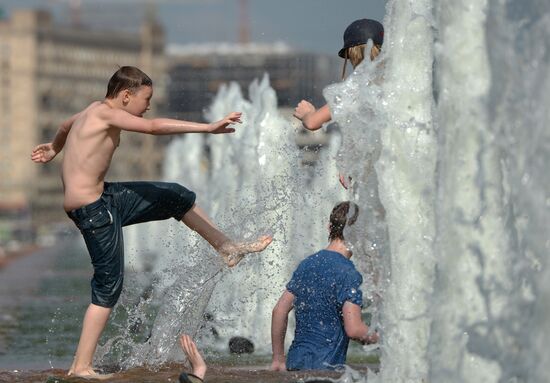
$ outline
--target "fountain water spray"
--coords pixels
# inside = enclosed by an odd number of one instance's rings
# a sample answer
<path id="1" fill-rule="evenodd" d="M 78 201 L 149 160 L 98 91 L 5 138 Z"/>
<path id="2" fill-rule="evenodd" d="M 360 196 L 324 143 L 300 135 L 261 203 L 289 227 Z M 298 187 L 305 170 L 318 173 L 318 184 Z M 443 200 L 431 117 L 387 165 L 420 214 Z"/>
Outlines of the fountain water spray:
<path id="1" fill-rule="evenodd" d="M 219 337 L 212 345 L 222 351 L 229 337 L 239 335 L 253 340 L 260 352 L 269 353 L 269 314 L 297 262 L 324 245 L 328 215 L 334 203 L 347 198 L 359 204 L 364 221 L 358 222 L 353 258 L 367 282 L 363 289 L 374 304 L 374 324 L 381 332 L 382 361 L 380 374 L 369 374 L 369 382 L 543 382 L 549 374 L 550 354 L 548 350 L 550 309 L 548 255 L 550 247 L 550 177 L 546 167 L 550 157 L 550 44 L 550 2 L 538 0 L 463 0 L 459 1 L 391 0 L 387 3 L 386 33 L 382 56 L 373 62 L 365 60 L 346 81 L 327 88 L 325 94 L 342 136 L 332 135 L 329 148 L 321 153 L 312 178 L 300 166 L 291 125 L 278 114 L 275 95 L 266 78 L 251 85 L 248 102 L 235 84 L 221 89 L 209 112 L 209 119 L 217 119 L 231 110 L 242 110 L 246 120 L 235 135 L 209 137 L 210 165 L 202 164 L 204 143 L 199 135 L 191 146 L 197 150 L 190 158 L 177 156 L 188 152 L 191 136 L 172 144 L 165 175 L 199 192 L 199 202 L 225 230 L 242 239 L 268 231 L 276 240 L 265 254 L 251 256 L 234 270 L 218 273 L 221 265 L 214 252 L 191 233 L 180 234 L 172 223 L 158 233 L 172 232 L 179 244 L 166 249 L 149 268 L 160 277 L 153 290 L 161 304 L 149 338 L 133 362 L 171 360 L 176 331 L 197 331 L 204 310 L 213 314 Z M 149 311 L 149 297 L 127 298 L 125 302 L 130 317 Z M 336 183 L 336 163 L 340 172 L 352 177 L 352 187 L 346 195 Z M 139 253 L 133 262 L 136 270 L 144 267 Z M 199 278 L 188 278 L 183 270 Z"/>

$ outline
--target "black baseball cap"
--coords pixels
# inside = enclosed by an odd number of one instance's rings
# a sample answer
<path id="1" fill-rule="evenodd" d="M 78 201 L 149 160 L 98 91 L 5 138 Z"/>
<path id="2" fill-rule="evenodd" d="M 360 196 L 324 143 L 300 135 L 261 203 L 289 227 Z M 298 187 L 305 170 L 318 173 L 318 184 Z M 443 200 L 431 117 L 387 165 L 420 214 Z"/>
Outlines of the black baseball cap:
<path id="1" fill-rule="evenodd" d="M 369 39 L 372 39 L 373 43 L 377 45 L 383 45 L 384 30 L 383 25 L 378 21 L 370 19 L 360 19 L 351 23 L 346 29 L 343 36 L 344 44 L 343 48 L 338 53 L 339 57 L 345 58 L 345 52 L 347 48 L 367 43 Z"/>

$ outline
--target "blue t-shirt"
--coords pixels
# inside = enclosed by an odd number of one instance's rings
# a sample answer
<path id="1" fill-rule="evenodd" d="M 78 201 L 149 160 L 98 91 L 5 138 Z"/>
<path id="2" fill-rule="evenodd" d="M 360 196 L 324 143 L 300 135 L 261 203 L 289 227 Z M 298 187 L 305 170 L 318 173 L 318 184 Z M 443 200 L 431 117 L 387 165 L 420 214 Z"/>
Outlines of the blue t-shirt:
<path id="1" fill-rule="evenodd" d="M 336 366 L 345 363 L 349 339 L 345 332 L 342 314 L 343 305 L 347 301 L 362 306 L 362 293 L 360 289 L 362 277 L 351 261 L 338 252 L 323 250 L 304 259 L 295 271 L 291 280 L 285 288 L 295 296 L 294 304 L 296 323 L 295 336 L 287 356 L 286 365 L 288 370 L 319 369 L 332 369 Z"/>

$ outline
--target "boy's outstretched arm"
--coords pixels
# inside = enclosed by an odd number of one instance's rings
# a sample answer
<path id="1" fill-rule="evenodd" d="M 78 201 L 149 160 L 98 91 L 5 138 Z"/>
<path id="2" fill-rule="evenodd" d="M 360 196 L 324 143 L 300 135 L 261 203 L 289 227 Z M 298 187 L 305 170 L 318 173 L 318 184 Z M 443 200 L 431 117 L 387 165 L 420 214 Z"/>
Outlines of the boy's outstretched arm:
<path id="1" fill-rule="evenodd" d="M 188 133 L 208 133 L 215 134 L 232 133 L 236 130 L 230 126 L 237 123 L 241 123 L 241 112 L 233 112 L 229 114 L 221 120 L 211 123 L 199 123 L 181 120 L 163 118 L 147 119 L 133 115 L 121 109 L 113 109 L 104 112 L 103 118 L 109 125 L 123 130 L 156 135 L 166 135 Z"/>
<path id="2" fill-rule="evenodd" d="M 271 370 L 276 371 L 286 371 L 286 361 L 284 351 L 284 343 L 288 322 L 288 313 L 292 310 L 294 302 L 294 295 L 286 289 L 275 306 L 272 313 L 271 335 L 272 341 L 272 361 Z"/>
<path id="3" fill-rule="evenodd" d="M 316 110 L 314 106 L 306 100 L 302 100 L 297 106 L 293 115 L 302 122 L 303 126 L 307 129 L 313 131 L 317 130 L 321 128 L 323 124 L 331 120 L 331 113 L 328 104 L 326 104 L 322 107 Z"/>
<path id="4" fill-rule="evenodd" d="M 81 113 L 77 113 L 66 120 L 61 124 L 52 142 L 38 145 L 34 148 L 31 154 L 31 160 L 38 163 L 45 163 L 51 161 L 63 148 L 65 144 L 67 136 L 72 127 L 73 124 L 80 114 Z"/>

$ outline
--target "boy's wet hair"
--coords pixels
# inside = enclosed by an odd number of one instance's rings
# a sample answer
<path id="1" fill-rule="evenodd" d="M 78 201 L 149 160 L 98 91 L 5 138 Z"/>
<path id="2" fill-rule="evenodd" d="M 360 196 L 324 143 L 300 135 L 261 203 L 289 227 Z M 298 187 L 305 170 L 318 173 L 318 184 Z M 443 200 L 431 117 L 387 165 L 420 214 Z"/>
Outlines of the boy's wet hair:
<path id="1" fill-rule="evenodd" d="M 137 92 L 141 86 L 152 86 L 152 82 L 151 78 L 137 67 L 129 66 L 123 66 L 116 71 L 109 80 L 106 98 L 111 99 L 116 98 L 121 91 L 127 89 L 133 93 Z"/>
<path id="2" fill-rule="evenodd" d="M 345 227 L 353 225 L 356 221 L 359 213 L 359 207 L 354 203 L 349 201 L 345 201 L 336 205 L 333 209 L 330 216 L 330 223 L 329 240 L 333 240 L 337 239 L 344 240 L 344 236 L 343 232 Z M 350 216 L 350 208 L 353 208 L 353 212 Z"/>

